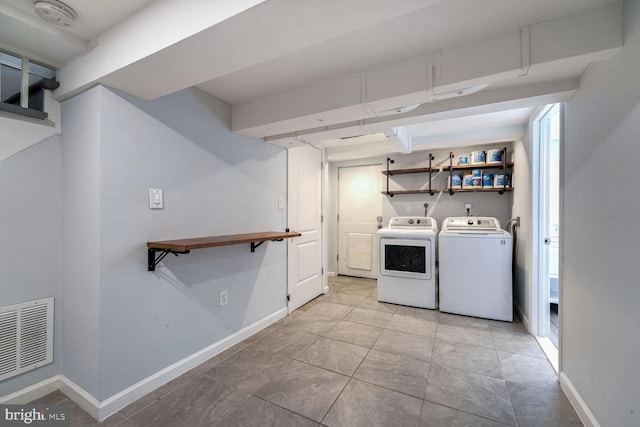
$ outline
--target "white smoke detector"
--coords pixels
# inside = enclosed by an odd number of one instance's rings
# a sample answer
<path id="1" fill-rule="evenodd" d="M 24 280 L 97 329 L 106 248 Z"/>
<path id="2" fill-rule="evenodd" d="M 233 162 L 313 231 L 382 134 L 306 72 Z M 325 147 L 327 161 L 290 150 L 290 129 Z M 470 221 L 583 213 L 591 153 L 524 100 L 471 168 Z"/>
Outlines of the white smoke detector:
<path id="1" fill-rule="evenodd" d="M 78 14 L 71 8 L 63 3 L 56 0 L 47 0 L 45 1 L 35 1 L 34 6 L 36 14 L 45 21 L 56 25 L 69 27 L 72 26 Z"/>

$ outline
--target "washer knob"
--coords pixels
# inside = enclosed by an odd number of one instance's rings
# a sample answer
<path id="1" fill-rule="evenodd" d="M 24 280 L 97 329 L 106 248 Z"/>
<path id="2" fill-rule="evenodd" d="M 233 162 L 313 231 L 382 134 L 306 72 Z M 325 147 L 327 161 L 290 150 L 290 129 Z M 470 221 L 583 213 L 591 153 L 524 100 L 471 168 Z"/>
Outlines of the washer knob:
<path id="1" fill-rule="evenodd" d="M 410 224 L 414 224 L 414 220 L 413 219 L 409 219 L 408 222 Z"/>

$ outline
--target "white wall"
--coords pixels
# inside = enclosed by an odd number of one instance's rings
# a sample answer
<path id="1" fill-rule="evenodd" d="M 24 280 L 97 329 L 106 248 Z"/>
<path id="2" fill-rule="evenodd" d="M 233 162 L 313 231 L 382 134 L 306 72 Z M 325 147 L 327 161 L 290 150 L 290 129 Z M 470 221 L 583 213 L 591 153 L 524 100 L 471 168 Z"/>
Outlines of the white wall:
<path id="1" fill-rule="evenodd" d="M 0 396 L 4 396 L 51 377 L 59 372 L 61 361 L 62 302 L 60 253 L 61 237 L 61 183 L 62 149 L 60 137 L 54 136 L 0 162 L 0 247 L 0 307 L 53 296 L 55 303 L 54 334 L 54 360 L 51 364 L 0 382 Z"/>
<path id="2" fill-rule="evenodd" d="M 625 0 L 622 11 L 624 47 L 610 62 L 590 66 L 581 78 L 579 92 L 566 104 L 565 117 L 564 196 L 564 253 L 562 295 L 563 370 L 600 424 L 604 426 L 640 426 L 640 343 L 638 329 L 640 322 L 640 263 L 638 257 L 640 202 L 634 181 L 637 174 L 640 155 L 640 0 Z"/>
<path id="3" fill-rule="evenodd" d="M 472 203 L 471 215 L 498 217 L 504 228 L 511 217 L 513 194 L 518 191 L 516 187 L 515 192 L 508 192 L 502 195 L 495 193 L 456 193 L 452 195 L 445 191 L 441 194 L 437 192 L 431 197 L 428 193 L 409 195 L 396 195 L 392 197 L 381 194 L 383 223 L 385 227 L 391 218 L 397 216 L 424 216 L 424 203 L 429 203 L 428 215 L 436 219 L 440 229 L 443 220 L 449 216 L 466 216 L 465 203 Z M 338 253 L 338 227 L 336 219 L 338 211 L 338 170 L 342 167 L 379 164 L 386 171 L 386 157 L 382 157 L 330 163 L 328 200 L 329 204 L 329 221 L 327 222 L 329 235 L 329 272 L 337 272 L 336 254 Z M 435 159 L 431 162 L 433 168 L 449 164 L 449 151 L 454 152 L 454 166 L 461 155 L 468 155 L 475 150 L 507 147 L 511 159 L 512 143 L 456 148 L 452 150 L 432 150 Z M 390 190 L 417 189 L 428 189 L 428 174 L 423 174 L 394 175 L 390 180 Z M 395 163 L 389 166 L 391 170 L 428 166 L 428 151 L 421 151 L 416 153 L 391 155 Z M 432 188 L 446 188 L 449 171 L 432 174 Z M 386 177 L 380 173 L 382 190 L 386 190 Z M 519 172 L 517 163 L 513 170 L 514 175 Z M 378 214 L 372 214 L 373 222 Z M 497 171 L 486 171 L 492 173 Z"/>

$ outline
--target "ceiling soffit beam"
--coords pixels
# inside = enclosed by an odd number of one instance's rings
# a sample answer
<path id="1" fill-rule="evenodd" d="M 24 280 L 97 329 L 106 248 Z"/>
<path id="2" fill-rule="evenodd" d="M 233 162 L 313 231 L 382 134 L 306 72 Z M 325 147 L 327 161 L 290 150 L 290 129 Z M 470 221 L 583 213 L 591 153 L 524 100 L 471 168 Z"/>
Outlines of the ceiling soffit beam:
<path id="1" fill-rule="evenodd" d="M 403 127 L 395 127 L 385 132 L 388 140 L 396 149 L 396 150 L 402 154 L 407 154 L 412 152 L 412 147 L 413 145 L 412 138 L 407 128 Z"/>
<path id="2" fill-rule="evenodd" d="M 425 136 L 413 138 L 413 146 L 414 150 L 419 150 L 449 147 L 466 146 L 482 144 L 486 144 L 521 139 L 527 132 L 528 125 L 524 124 L 509 125 L 448 134 Z"/>
<path id="3" fill-rule="evenodd" d="M 414 143 L 412 152 L 441 149 L 454 149 L 458 147 L 466 147 L 502 143 L 510 143 L 517 140 L 521 140 L 522 136 L 527 132 L 527 124 L 519 124 L 466 132 L 420 138 L 420 144 Z M 369 143 L 351 144 L 346 141 L 344 145 L 329 147 L 325 149 L 328 161 L 332 162 L 336 161 L 368 158 L 398 154 L 398 150 L 387 141 L 382 140 Z"/>
<path id="4" fill-rule="evenodd" d="M 362 0 L 342 0 L 338 2 L 341 13 L 335 17 L 335 7 L 327 7 L 327 1 L 251 0 L 158 0 L 99 37 L 95 48 L 84 57 L 78 58 L 62 69 L 61 86 L 55 94 L 62 100 L 100 82 L 144 100 L 151 100 L 255 65 L 325 41 L 330 38 L 344 34 L 412 12 L 443 0 L 404 0 L 398 3 L 385 0 L 368 0 L 366 9 L 362 7 Z"/>
<path id="5" fill-rule="evenodd" d="M 157 0 L 105 32 L 92 42 L 93 48 L 86 55 L 76 58 L 59 70 L 57 75 L 61 85 L 55 92 L 56 99 L 62 101 L 98 83 L 108 83 L 113 87 L 135 95 L 136 91 L 128 91 L 113 80 L 102 81 L 108 76 L 123 68 L 138 64 L 145 59 L 234 16 L 265 1 L 266 0 L 221 0 L 217 1 L 197 0 Z M 150 87 L 155 75 L 163 75 L 157 71 L 172 67 L 165 65 L 141 72 L 146 82 L 141 87 Z M 183 65 L 194 62 L 182 59 L 173 61 L 182 64 L 178 67 L 185 72 L 190 68 Z M 145 96 L 138 96 L 143 99 L 151 99 Z"/>
<path id="6" fill-rule="evenodd" d="M 622 45 L 620 12 L 617 4 L 600 9 L 531 25 L 467 45 L 443 50 L 421 57 L 376 67 L 302 88 L 253 100 L 232 106 L 232 131 L 255 138 L 346 122 L 397 114 L 396 109 L 417 104 L 437 103 L 461 95 L 468 95 L 489 84 L 533 73 L 552 64 L 557 66 L 583 64 L 611 58 Z"/>
<path id="7" fill-rule="evenodd" d="M 451 99 L 436 103 L 424 104 L 409 112 L 393 116 L 372 118 L 350 122 L 344 125 L 336 125 L 319 127 L 298 132 L 291 132 L 283 134 L 266 136 L 264 140 L 275 145 L 288 146 L 293 140 L 315 145 L 327 140 L 388 131 L 391 128 L 442 120 L 454 119 L 468 116 L 542 105 L 565 101 L 570 99 L 578 88 L 578 78 L 533 84 L 511 88 L 503 88 L 483 91 L 461 98 Z"/>

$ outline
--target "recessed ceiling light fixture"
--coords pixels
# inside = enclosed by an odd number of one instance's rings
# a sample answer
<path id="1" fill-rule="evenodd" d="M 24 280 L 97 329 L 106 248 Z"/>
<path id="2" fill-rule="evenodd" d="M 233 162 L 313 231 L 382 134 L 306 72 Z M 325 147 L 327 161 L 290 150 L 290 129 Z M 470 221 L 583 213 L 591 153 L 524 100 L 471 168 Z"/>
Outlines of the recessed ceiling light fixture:
<path id="1" fill-rule="evenodd" d="M 38 16 L 45 21 L 56 25 L 68 27 L 72 26 L 78 14 L 70 7 L 56 0 L 47 0 L 45 1 L 34 1 L 34 7 L 35 11 Z"/>

